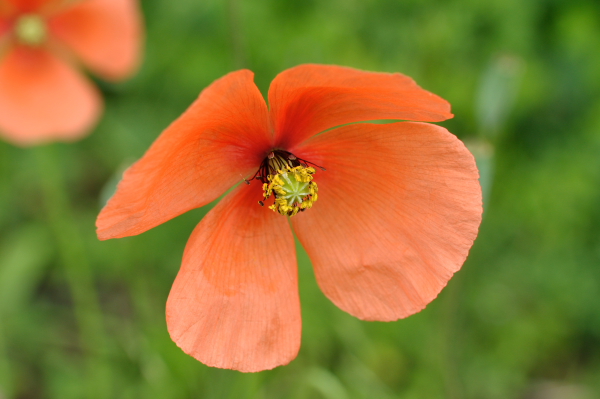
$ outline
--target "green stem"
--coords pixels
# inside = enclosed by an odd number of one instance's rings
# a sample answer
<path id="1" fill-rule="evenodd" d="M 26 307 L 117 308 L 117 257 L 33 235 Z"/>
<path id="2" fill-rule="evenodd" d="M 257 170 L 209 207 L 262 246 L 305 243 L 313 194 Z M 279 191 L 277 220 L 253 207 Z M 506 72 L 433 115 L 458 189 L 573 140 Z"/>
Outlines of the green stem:
<path id="1" fill-rule="evenodd" d="M 12 381 L 14 381 L 10 362 L 8 356 L 8 348 L 4 324 L 5 316 L 6 315 L 2 314 L 0 315 L 3 321 L 0 325 L 0 397 L 12 398 L 14 396 L 13 391 Z M 6 148 L 3 143 L 0 143 L 0 188 L 8 186 L 8 180 L 2 178 L 4 172 L 8 177 L 8 158 Z M 0 189 L 0 203 L 2 203 L 3 198 L 1 197 L 3 193 Z"/>
<path id="2" fill-rule="evenodd" d="M 35 148 L 39 169 L 41 185 L 44 197 L 44 201 L 51 230 L 54 236 L 62 265 L 73 302 L 74 311 L 79 331 L 80 341 L 86 363 L 86 384 L 82 384 L 88 398 L 108 398 L 110 393 L 109 372 L 106 362 L 107 341 L 97 293 L 93 281 L 93 276 L 82 237 L 76 225 L 62 174 L 58 165 L 57 148 L 53 145 Z"/>
<path id="3" fill-rule="evenodd" d="M 459 316 L 460 296 L 463 274 L 459 273 L 453 277 L 451 281 L 445 289 L 445 299 L 441 306 L 442 313 L 439 321 L 440 347 L 439 353 L 444 381 L 445 391 L 445 397 L 449 399 L 459 399 L 464 397 L 464 388 L 462 384 L 460 372 L 461 368 L 459 354 L 462 344 L 459 324 L 457 322 Z"/>
<path id="4" fill-rule="evenodd" d="M 14 397 L 13 387 L 12 383 L 13 379 L 12 371 L 8 357 L 6 341 L 2 325 L 0 325 L 0 397 L 4 398 L 5 397 L 10 398 Z"/>
<path id="5" fill-rule="evenodd" d="M 231 39 L 235 68 L 242 68 L 246 67 L 246 59 L 243 41 L 243 35 L 241 27 L 241 15 L 239 4 L 239 0 L 228 0 L 227 4 L 228 10 L 228 19 L 230 30 Z"/>

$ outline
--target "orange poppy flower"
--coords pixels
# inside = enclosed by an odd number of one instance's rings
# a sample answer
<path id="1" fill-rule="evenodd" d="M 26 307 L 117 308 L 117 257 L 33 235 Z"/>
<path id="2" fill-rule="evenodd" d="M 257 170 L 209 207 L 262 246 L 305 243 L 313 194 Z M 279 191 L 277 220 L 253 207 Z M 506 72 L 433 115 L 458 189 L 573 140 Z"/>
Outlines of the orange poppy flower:
<path id="1" fill-rule="evenodd" d="M 140 14 L 136 0 L 0 0 L 0 135 L 12 143 L 25 146 L 54 140 L 69 141 L 81 138 L 96 122 L 101 112 L 102 102 L 99 92 L 91 82 L 77 70 L 77 63 L 81 62 L 93 72 L 109 80 L 121 79 L 132 73 L 138 64 L 142 31 Z"/>
<path id="2" fill-rule="evenodd" d="M 228 74 L 205 89 L 185 113 L 164 131 L 143 157 L 126 171 L 117 191 L 97 218 L 97 232 L 101 240 L 139 234 L 193 208 L 205 205 L 234 187 L 202 220 L 191 235 L 167 303 L 167 323 L 172 339 L 187 353 L 209 366 L 257 372 L 290 362 L 300 349 L 301 326 L 293 230 L 311 258 L 320 289 L 341 309 L 363 320 L 393 321 L 419 311 L 432 301 L 463 263 L 476 236 L 482 213 L 480 188 L 474 158 L 460 141 L 441 126 L 413 121 L 441 121 L 451 117 L 448 102 L 420 88 L 412 79 L 403 75 L 366 72 L 338 66 L 302 65 L 280 73 L 269 87 L 269 109 L 253 81 L 253 72 L 243 70 Z M 395 118 L 406 122 L 379 124 L 357 122 Z"/>

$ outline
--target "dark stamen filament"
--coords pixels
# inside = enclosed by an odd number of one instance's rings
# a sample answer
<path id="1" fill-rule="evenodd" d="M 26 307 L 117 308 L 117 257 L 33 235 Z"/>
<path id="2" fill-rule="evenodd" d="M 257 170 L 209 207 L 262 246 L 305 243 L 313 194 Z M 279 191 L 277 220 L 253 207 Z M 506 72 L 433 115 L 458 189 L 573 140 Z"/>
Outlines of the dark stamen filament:
<path id="1" fill-rule="evenodd" d="M 308 167 L 309 164 L 319 168 L 324 172 L 326 169 L 309 161 L 299 158 L 287 151 L 283 150 L 272 150 L 263 161 L 255 174 L 249 179 L 244 179 L 248 185 L 251 181 L 255 179 L 259 180 L 263 183 L 268 183 L 268 175 L 275 175 L 280 170 L 284 170 L 287 166 L 294 167 L 299 166 Z"/>

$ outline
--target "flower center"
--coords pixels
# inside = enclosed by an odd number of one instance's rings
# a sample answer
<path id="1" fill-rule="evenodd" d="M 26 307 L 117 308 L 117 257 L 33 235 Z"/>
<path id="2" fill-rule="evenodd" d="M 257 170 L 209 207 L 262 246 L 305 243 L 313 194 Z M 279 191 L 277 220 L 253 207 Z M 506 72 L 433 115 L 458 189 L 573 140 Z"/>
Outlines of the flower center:
<path id="1" fill-rule="evenodd" d="M 263 195 L 265 200 L 274 195 L 275 201 L 269 208 L 278 213 L 285 216 L 293 216 L 312 207 L 318 197 L 317 193 L 318 189 L 317 185 L 313 180 L 313 176 L 316 171 L 313 167 L 309 166 L 309 162 L 298 158 L 289 152 L 281 150 L 273 150 L 263 161 L 259 169 L 252 179 L 246 181 L 249 185 L 250 180 L 257 179 L 263 183 Z M 259 201 L 259 205 L 264 205 L 264 201 Z M 325 170 L 323 167 L 318 168 Z"/>
<path id="2" fill-rule="evenodd" d="M 311 167 L 300 166 L 292 167 L 286 165 L 283 169 L 278 170 L 276 174 L 268 176 L 269 183 L 263 183 L 264 198 L 267 199 L 273 194 L 275 195 L 275 202 L 269 208 L 283 215 L 292 216 L 296 215 L 299 211 L 303 211 L 311 207 L 318 197 L 317 194 L 318 189 L 316 183 L 312 181 L 315 169 Z"/>
<path id="3" fill-rule="evenodd" d="M 32 14 L 25 14 L 18 18 L 15 25 L 15 31 L 17 40 L 24 44 L 31 46 L 37 46 L 42 44 L 47 39 L 47 28 L 44 19 L 38 15 Z"/>

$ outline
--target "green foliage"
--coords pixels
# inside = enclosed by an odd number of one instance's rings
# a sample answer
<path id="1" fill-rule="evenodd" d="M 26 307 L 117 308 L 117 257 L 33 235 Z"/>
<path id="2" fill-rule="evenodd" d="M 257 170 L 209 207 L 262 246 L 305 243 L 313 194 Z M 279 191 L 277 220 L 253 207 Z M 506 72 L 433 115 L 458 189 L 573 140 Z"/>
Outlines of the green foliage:
<path id="1" fill-rule="evenodd" d="M 0 398 L 312 398 L 335 399 L 360 398 L 595 398 L 600 389 L 600 83 L 600 5 L 597 1 L 447 0 L 365 0 L 287 0 L 171 1 L 143 0 L 147 31 L 146 58 L 138 75 L 121 85 L 98 82 L 106 98 L 106 112 L 95 132 L 83 141 L 67 145 L 52 144 L 73 216 L 60 222 L 80 238 L 87 257 L 95 298 L 82 299 L 100 304 L 100 313 L 78 314 L 70 275 L 61 258 L 55 220 L 47 211 L 48 191 L 34 151 L 0 142 Z M 94 219 L 125 167 L 142 155 L 152 142 L 213 80 L 241 66 L 253 70 L 264 94 L 274 76 L 283 69 L 306 62 L 346 65 L 370 70 L 403 72 L 453 104 L 454 119 L 442 124 L 472 147 L 482 171 L 486 208 L 481 232 L 466 264 L 432 304 L 415 316 L 393 323 L 366 323 L 349 316 L 330 303 L 318 289 L 307 255 L 299 248 L 304 343 L 297 359 L 287 366 L 254 375 L 208 368 L 181 352 L 168 336 L 164 319 L 165 302 L 189 234 L 209 208 L 195 210 L 139 236 L 99 243 L 94 234 Z M 99 324 L 99 331 L 82 335 L 82 327 Z"/>

